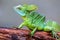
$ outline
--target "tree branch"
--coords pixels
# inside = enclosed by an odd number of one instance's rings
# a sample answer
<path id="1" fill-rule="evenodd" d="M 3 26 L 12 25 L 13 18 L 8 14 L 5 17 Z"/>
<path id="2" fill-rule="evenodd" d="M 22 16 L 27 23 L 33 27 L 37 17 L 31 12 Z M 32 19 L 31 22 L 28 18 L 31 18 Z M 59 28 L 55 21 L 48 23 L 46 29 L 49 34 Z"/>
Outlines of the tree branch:
<path id="1" fill-rule="evenodd" d="M 57 39 L 53 38 L 49 32 L 37 31 L 32 38 L 30 35 L 31 30 L 30 32 L 30 30 L 26 30 L 13 28 L 0 28 L 0 39 L 3 40 L 38 40 L 36 39 L 41 40 L 55 40 Z M 60 33 L 57 34 L 60 36 Z"/>

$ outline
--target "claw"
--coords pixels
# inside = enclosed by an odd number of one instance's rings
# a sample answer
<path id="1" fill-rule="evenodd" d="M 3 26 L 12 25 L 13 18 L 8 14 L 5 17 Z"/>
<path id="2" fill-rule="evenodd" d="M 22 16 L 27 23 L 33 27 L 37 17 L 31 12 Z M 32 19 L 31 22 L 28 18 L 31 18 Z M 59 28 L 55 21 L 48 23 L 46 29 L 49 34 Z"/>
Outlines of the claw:
<path id="1" fill-rule="evenodd" d="M 52 31 L 53 38 L 56 38 L 56 40 L 60 38 L 59 37 L 56 33 L 57 32 Z"/>
<path id="2" fill-rule="evenodd" d="M 31 36 L 34 36 L 34 34 L 35 33 L 31 32 Z"/>

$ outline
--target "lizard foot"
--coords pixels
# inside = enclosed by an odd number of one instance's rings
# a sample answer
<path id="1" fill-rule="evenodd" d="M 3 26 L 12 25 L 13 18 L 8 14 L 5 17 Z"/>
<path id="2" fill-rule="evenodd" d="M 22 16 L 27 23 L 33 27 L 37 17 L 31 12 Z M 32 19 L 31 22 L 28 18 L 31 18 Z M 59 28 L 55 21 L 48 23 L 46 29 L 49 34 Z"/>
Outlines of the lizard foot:
<path id="1" fill-rule="evenodd" d="M 53 38 L 56 38 L 56 40 L 60 38 L 59 37 L 56 33 L 57 32 L 52 32 Z"/>
<path id="2" fill-rule="evenodd" d="M 29 33 L 32 35 L 30 36 L 34 36 L 34 33 L 33 32 Z"/>

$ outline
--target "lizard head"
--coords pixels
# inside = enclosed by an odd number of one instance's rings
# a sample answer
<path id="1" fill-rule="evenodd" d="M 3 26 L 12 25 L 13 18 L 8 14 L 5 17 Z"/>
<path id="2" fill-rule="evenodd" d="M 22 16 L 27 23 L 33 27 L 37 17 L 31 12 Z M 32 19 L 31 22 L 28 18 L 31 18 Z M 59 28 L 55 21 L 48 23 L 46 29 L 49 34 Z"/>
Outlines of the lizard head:
<path id="1" fill-rule="evenodd" d="M 19 15 L 24 16 L 28 13 L 29 13 L 36 10 L 37 8 L 37 6 L 33 5 L 28 5 L 24 4 L 26 5 L 19 5 L 15 7 L 14 8 L 15 11 L 18 12 Z"/>

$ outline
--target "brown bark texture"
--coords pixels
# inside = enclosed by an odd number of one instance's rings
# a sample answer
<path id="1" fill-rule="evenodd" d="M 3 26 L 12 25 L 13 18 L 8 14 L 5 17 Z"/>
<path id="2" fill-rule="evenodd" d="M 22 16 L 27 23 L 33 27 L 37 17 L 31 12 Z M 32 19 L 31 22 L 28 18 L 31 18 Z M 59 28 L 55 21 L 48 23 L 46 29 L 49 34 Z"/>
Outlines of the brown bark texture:
<path id="1" fill-rule="evenodd" d="M 52 37 L 51 33 L 42 31 L 39 31 L 35 32 L 34 36 L 32 36 L 34 37 L 30 36 L 30 32 L 32 31 L 23 29 L 11 28 L 0 28 L 0 40 L 56 40 L 56 39 Z M 56 33 L 59 35 L 60 37 L 60 33 Z"/>

